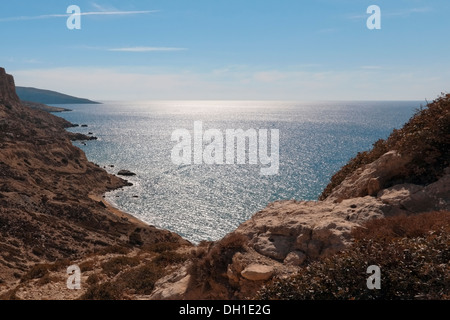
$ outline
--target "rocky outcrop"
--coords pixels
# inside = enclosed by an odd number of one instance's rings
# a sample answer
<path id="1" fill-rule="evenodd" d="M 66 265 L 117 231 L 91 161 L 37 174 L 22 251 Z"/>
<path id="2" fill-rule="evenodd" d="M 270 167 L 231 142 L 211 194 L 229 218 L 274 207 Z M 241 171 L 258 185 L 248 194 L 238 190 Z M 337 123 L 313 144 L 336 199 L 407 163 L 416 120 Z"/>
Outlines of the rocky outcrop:
<path id="1" fill-rule="evenodd" d="M 389 152 L 354 175 L 337 188 L 338 192 L 325 201 L 280 201 L 273 203 L 242 224 L 228 236 L 239 235 L 245 238 L 245 249 L 237 251 L 230 259 L 226 273 L 220 281 L 210 279 L 208 287 L 215 288 L 216 295 L 208 289 L 201 293 L 197 291 L 194 297 L 208 296 L 220 299 L 227 298 L 246 298 L 273 277 L 281 278 L 294 274 L 302 267 L 315 260 L 330 256 L 345 249 L 352 242 L 351 233 L 352 229 L 361 225 L 368 220 L 403 214 L 407 215 L 438 210 L 450 210 L 450 169 L 446 169 L 446 174 L 437 181 L 427 186 L 408 184 L 401 184 L 379 190 L 372 196 L 367 194 L 367 182 L 380 177 L 381 185 L 384 179 L 395 174 L 395 168 L 399 169 L 404 163 L 395 152 Z M 193 298 L 188 293 L 199 285 L 192 282 L 184 297 Z M 336 201 L 336 194 L 339 194 L 340 201 Z M 397 163 L 388 163 L 396 159 Z M 229 295 L 224 294 L 227 290 Z"/>
<path id="2" fill-rule="evenodd" d="M 450 210 L 450 169 L 447 168 L 446 173 L 443 177 L 436 182 L 426 186 L 422 186 L 411 184 L 400 184 L 383 190 L 378 193 L 377 198 L 378 199 L 385 204 L 399 210 L 398 212 L 411 214 L 430 211 Z"/>
<path id="3" fill-rule="evenodd" d="M 98 138 L 93 136 L 90 136 L 79 133 L 74 133 L 68 132 L 68 137 L 69 137 L 71 141 L 85 141 L 98 140 Z"/>
<path id="4" fill-rule="evenodd" d="M 136 174 L 128 170 L 120 170 L 118 173 L 118 175 L 123 176 L 136 176 Z"/>
<path id="5" fill-rule="evenodd" d="M 93 252 L 110 247 L 129 247 L 138 233 L 140 241 L 139 245 L 153 244 L 158 241 L 176 244 L 188 243 L 177 235 L 128 218 L 111 210 L 91 196 L 100 196 L 107 191 L 129 185 L 126 181 L 110 174 L 89 161 L 81 150 L 73 146 L 70 140 L 73 136 L 64 129 L 71 126 L 69 122 L 43 111 L 35 110 L 22 106 L 15 92 L 13 78 L 0 68 L 0 292 L 19 281 L 21 277 L 35 264 L 52 262 L 59 259 L 77 259 Z"/>
<path id="6" fill-rule="evenodd" d="M 15 88 L 15 84 L 13 76 L 6 73 L 5 69 L 0 67 L 0 104 L 2 104 L 7 107 L 12 107 L 10 106 L 16 105 L 20 103 L 20 100 L 16 93 Z"/>
<path id="7" fill-rule="evenodd" d="M 72 111 L 71 109 L 56 107 L 54 107 L 39 103 L 35 102 L 25 101 L 21 100 L 22 105 L 23 105 L 32 109 L 34 109 L 49 112 L 54 113 L 67 112 Z"/>
<path id="8" fill-rule="evenodd" d="M 162 278 L 155 283 L 156 288 L 150 296 L 145 298 L 152 300 L 178 300 L 183 298 L 188 288 L 191 277 L 188 273 L 188 266 L 182 266 L 181 268 L 165 277 Z"/>
<path id="9" fill-rule="evenodd" d="M 402 155 L 395 151 L 390 151 L 385 154 L 375 161 L 355 171 L 352 175 L 348 177 L 336 188 L 332 192 L 327 198 L 338 201 L 358 197 L 363 197 L 367 195 L 376 196 L 385 186 L 386 182 L 390 181 L 403 172 L 406 171 L 406 165 L 412 160 L 406 155 Z"/>

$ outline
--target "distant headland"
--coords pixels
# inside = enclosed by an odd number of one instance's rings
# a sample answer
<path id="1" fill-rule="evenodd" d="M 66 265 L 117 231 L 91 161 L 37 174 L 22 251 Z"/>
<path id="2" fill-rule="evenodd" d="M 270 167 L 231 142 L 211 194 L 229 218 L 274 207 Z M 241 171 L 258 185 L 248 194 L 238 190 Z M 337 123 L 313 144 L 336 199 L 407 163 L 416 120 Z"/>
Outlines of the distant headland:
<path id="1" fill-rule="evenodd" d="M 22 101 L 30 101 L 35 103 L 48 104 L 100 104 L 99 102 L 93 101 L 88 99 L 80 98 L 68 95 L 53 91 L 40 89 L 29 87 L 16 87 L 17 94 Z"/>

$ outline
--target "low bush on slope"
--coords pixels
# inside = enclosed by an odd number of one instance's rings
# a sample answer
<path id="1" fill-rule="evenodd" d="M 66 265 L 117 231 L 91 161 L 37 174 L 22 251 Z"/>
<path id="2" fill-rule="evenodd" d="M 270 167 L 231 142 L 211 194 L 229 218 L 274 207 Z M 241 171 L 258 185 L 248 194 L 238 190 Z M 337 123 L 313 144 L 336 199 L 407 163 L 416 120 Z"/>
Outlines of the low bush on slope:
<path id="1" fill-rule="evenodd" d="M 258 294 L 257 298 L 261 299 L 302 300 L 361 300 L 382 299 L 386 300 L 405 299 L 450 299 L 450 212 L 434 212 L 407 217 L 394 217 L 370 221 L 363 227 L 352 232 L 355 239 L 354 244 L 344 251 L 325 259 L 313 263 L 301 270 L 299 274 L 287 279 L 277 279 L 262 289 Z M 367 268 L 372 265 L 380 266 L 381 272 L 381 289 L 369 290 L 367 286 L 367 279 L 371 276 L 367 272 Z"/>

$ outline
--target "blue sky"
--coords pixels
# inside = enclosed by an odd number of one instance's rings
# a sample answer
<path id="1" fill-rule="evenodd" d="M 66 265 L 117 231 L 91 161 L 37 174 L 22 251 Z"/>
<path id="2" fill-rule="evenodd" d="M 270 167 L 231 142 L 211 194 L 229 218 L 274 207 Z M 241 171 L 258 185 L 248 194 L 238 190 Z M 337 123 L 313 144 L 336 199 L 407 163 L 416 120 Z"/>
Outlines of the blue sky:
<path id="1" fill-rule="evenodd" d="M 241 100 L 431 100 L 450 89 L 450 18 L 450 0 L 323 0 L 311 1 L 289 0 L 191 0 L 117 1 L 109 0 L 77 1 L 73 0 L 33 1 L 16 0 L 0 3 L 0 33 L 2 44 L 0 52 L 0 65 L 15 76 L 17 85 L 38 87 L 99 100 L 173 100 L 178 99 L 209 100 L 220 99 Z M 367 9 L 371 4 L 381 7 L 381 30 L 370 30 L 366 27 Z M 71 4 L 81 7 L 81 30 L 68 30 L 66 11 Z"/>

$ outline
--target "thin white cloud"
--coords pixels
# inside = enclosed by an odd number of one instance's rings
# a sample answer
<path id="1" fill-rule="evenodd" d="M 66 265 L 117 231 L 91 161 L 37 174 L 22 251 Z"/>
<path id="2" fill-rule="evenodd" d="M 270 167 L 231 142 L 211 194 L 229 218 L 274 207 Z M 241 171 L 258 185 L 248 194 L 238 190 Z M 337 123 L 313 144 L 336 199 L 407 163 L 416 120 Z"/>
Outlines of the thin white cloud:
<path id="1" fill-rule="evenodd" d="M 413 8 L 402 10 L 400 11 L 387 13 L 388 16 L 410 16 L 411 14 L 420 13 L 425 13 L 433 11 L 434 10 L 430 7 L 422 7 L 420 8 Z"/>
<path id="2" fill-rule="evenodd" d="M 403 10 L 397 11 L 388 11 L 383 10 L 383 7 L 381 7 L 382 16 L 385 17 L 407 17 L 413 14 L 418 14 L 427 13 L 433 11 L 433 8 L 429 7 L 408 8 Z M 354 14 L 356 15 L 351 15 L 347 16 L 348 19 L 353 20 L 367 19 L 369 16 L 369 14 Z"/>
<path id="3" fill-rule="evenodd" d="M 321 29 L 316 31 L 316 33 L 323 34 L 332 34 L 338 32 L 338 29 L 336 28 L 324 28 L 326 29 Z"/>
<path id="4" fill-rule="evenodd" d="M 9 70 L 15 77 L 17 85 L 38 87 L 67 93 L 78 96 L 83 96 L 96 100 L 144 100 L 148 99 L 161 100 L 218 100 L 222 99 L 233 100 L 247 99 L 252 100 L 399 100 L 411 100 L 436 97 L 442 90 L 450 86 L 450 74 L 449 69 L 430 70 L 429 68 L 384 68 L 379 72 L 370 72 L 358 68 L 350 71 L 303 71 L 294 69 L 289 71 L 275 70 L 257 70 L 246 68 L 237 68 L 225 69 L 219 73 L 214 70 L 203 72 L 195 72 L 187 70 L 169 70 L 144 67 L 138 68 L 108 68 L 74 67 L 72 68 L 16 70 Z"/>
<path id="5" fill-rule="evenodd" d="M 144 11 L 108 11 L 88 12 L 83 12 L 79 15 L 85 16 L 94 15 L 128 15 L 145 14 L 156 13 L 160 11 L 158 10 L 148 10 Z"/>
<path id="6" fill-rule="evenodd" d="M 259 82 L 270 83 L 277 82 L 281 80 L 285 79 L 286 75 L 287 74 L 279 71 L 260 71 L 255 73 L 254 72 L 253 79 Z"/>
<path id="7" fill-rule="evenodd" d="M 366 66 L 361 66 L 360 68 L 364 70 L 379 70 L 383 68 L 380 66 L 372 65 L 368 65 Z"/>
<path id="8" fill-rule="evenodd" d="M 80 16 L 104 16 L 125 15 L 130 15 L 147 14 L 159 12 L 158 10 L 147 10 L 145 11 L 104 11 L 82 12 L 81 11 Z M 37 20 L 56 18 L 66 18 L 72 16 L 73 14 L 64 13 L 66 14 L 53 14 L 33 16 L 20 16 L 16 17 L 0 18 L 0 22 L 20 21 Z"/>
<path id="9" fill-rule="evenodd" d="M 108 51 L 119 52 L 133 52 L 137 53 L 146 52 L 166 52 L 183 51 L 187 50 L 186 48 L 166 47 L 125 47 L 123 48 L 116 48 L 108 49 Z"/>
<path id="10" fill-rule="evenodd" d="M 110 6 L 101 5 L 95 2 L 92 2 L 91 5 L 93 7 L 98 11 L 119 11 L 116 7 Z"/>

